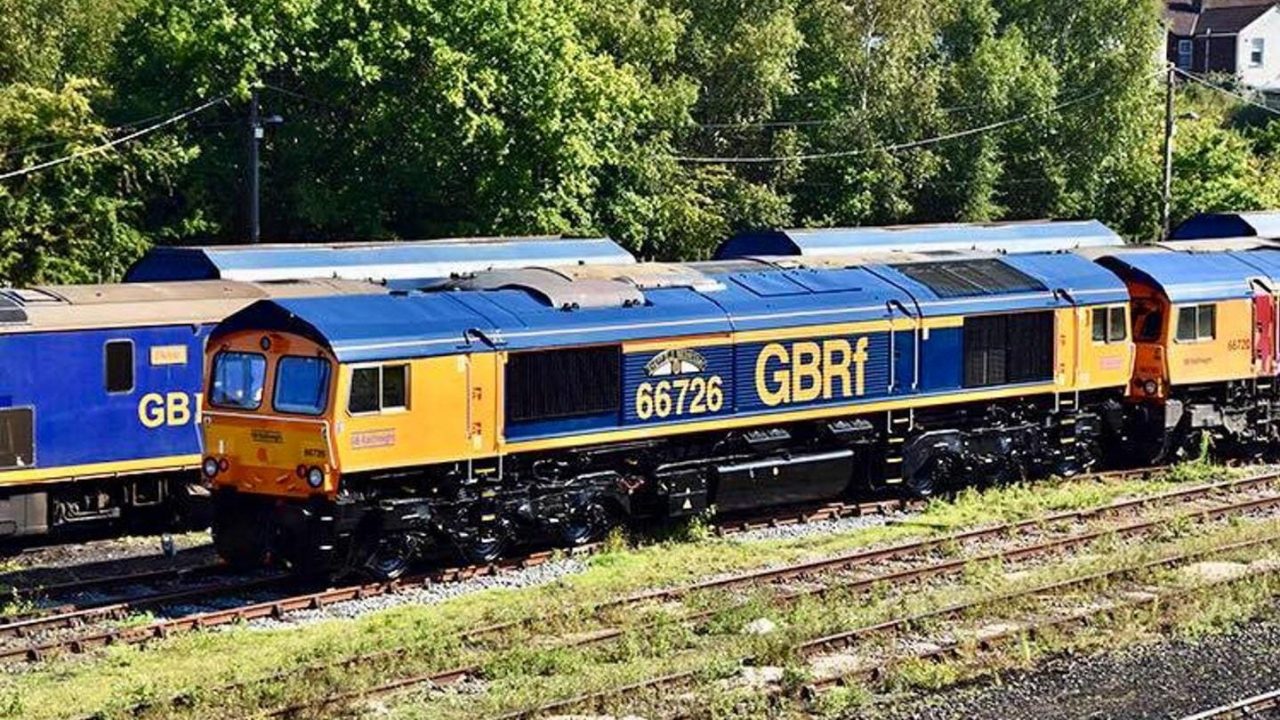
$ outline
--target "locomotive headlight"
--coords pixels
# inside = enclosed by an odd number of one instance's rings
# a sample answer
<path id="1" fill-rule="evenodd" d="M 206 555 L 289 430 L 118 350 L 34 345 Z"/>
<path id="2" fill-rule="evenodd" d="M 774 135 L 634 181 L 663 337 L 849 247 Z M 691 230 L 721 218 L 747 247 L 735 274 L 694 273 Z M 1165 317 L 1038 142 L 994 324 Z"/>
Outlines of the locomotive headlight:
<path id="1" fill-rule="evenodd" d="M 219 463 L 214 457 L 206 457 L 202 463 L 202 470 L 205 476 L 211 478 L 215 477 L 219 470 Z"/>
<path id="2" fill-rule="evenodd" d="M 318 467 L 311 467 L 307 472 L 306 478 L 309 486 L 318 490 L 323 485 L 324 479 L 323 471 Z"/>
<path id="3" fill-rule="evenodd" d="M 1158 384 L 1153 380 L 1147 380 L 1143 385 L 1143 391 L 1148 395 L 1155 395 L 1158 390 Z"/>

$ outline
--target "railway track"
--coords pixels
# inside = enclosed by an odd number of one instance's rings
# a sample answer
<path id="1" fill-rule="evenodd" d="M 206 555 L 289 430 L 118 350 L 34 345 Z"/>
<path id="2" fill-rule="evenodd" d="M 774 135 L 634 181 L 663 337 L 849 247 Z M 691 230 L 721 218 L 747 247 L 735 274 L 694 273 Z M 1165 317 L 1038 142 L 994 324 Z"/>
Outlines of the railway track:
<path id="1" fill-rule="evenodd" d="M 1222 554 L 1267 544 L 1280 543 L 1280 534 L 1261 540 L 1234 544 L 1212 550 L 1171 557 L 1134 566 L 1094 574 L 971 602 L 953 604 L 934 611 L 898 618 L 803 642 L 796 649 L 800 657 L 810 659 L 869 640 L 875 636 L 890 636 L 930 622 L 961 617 L 973 610 L 999 603 L 1012 603 L 1034 597 L 1044 598 L 1099 582 L 1112 581 L 1149 570 L 1172 567 Z M 1046 620 L 1022 624 L 985 635 L 975 644 L 978 651 L 987 651 L 1021 638 L 1033 638 L 1039 633 L 1072 625 L 1086 624 L 1092 620 L 1128 609 L 1165 604 L 1172 600 L 1238 582 L 1243 578 L 1230 578 L 1183 590 L 1151 595 Z M 569 711 L 590 712 L 607 708 L 610 702 L 626 701 L 642 693 L 659 694 L 690 686 L 700 681 L 700 671 L 686 671 L 666 675 L 599 692 L 590 693 L 498 716 L 497 720 L 529 720 Z M 884 679 L 896 668 L 910 661 L 938 662 L 957 657 L 972 648 L 956 640 L 915 652 L 894 655 L 853 670 L 817 679 L 804 686 L 804 694 L 811 696 L 854 682 L 872 682 Z M 765 695 L 779 695 L 786 691 L 782 686 L 766 690 Z M 1192 717 L 1250 717 L 1246 715 L 1198 715 Z M 744 666 L 752 662 L 752 658 L 740 658 Z M 1280 573 L 1280 569 L 1268 569 L 1264 573 Z M 1254 710 L 1276 706 L 1259 704 Z"/>
<path id="2" fill-rule="evenodd" d="M 67 604 L 49 607 L 10 618 L 0 624 L 0 637 L 27 637 L 43 631 L 80 627 L 95 622 L 123 619 L 134 613 L 153 608 L 184 603 L 197 604 L 215 598 L 288 587 L 296 581 L 284 574 L 239 578 L 218 582 L 221 572 L 212 572 L 207 574 L 212 583 L 197 584 L 193 587 L 166 589 L 137 595 L 116 601 L 95 602 L 84 604 Z"/>
<path id="3" fill-rule="evenodd" d="M 1186 716 L 1182 720 L 1228 720 L 1240 718 L 1250 718 L 1263 717 L 1267 711 L 1273 711 L 1280 707 L 1280 690 L 1274 690 L 1232 703 Z"/>
<path id="4" fill-rule="evenodd" d="M 113 644 L 138 644 L 181 632 L 264 618 L 277 618 L 301 610 L 318 610 L 335 603 L 378 596 L 436 584 L 453 582 L 533 567 L 565 554 L 586 555 L 595 552 L 600 544 L 590 544 L 567 550 L 543 550 L 485 565 L 457 566 L 389 582 L 360 584 L 316 590 L 290 596 L 162 620 L 141 627 L 111 628 L 88 634 L 22 646 L 0 647 L 0 662 L 37 661 L 59 652 L 79 653 Z M 196 605 L 215 598 L 285 587 L 292 581 L 283 574 L 223 584 L 157 592 L 119 601 L 83 605 L 67 604 L 50 607 L 0 622 L 0 637 L 28 637 L 43 631 L 79 627 L 90 623 L 123 618 L 137 611 L 181 603 Z M 852 504 L 834 503 L 817 508 L 807 508 L 768 519 L 737 518 L 716 530 L 721 536 L 729 536 L 765 526 L 781 526 L 812 523 L 838 518 L 888 514 L 909 508 L 913 504 L 899 499 Z M 41 589 L 46 592 L 81 592 L 109 587 L 200 576 L 214 576 L 226 569 L 216 565 L 189 571 L 156 571 L 67 583 Z"/>
<path id="5" fill-rule="evenodd" d="M 831 575 L 890 558 L 902 559 L 913 553 L 926 554 L 963 537 L 970 542 L 1067 519 L 1095 518 L 1184 499 L 1201 498 L 1226 488 L 1253 488 L 1277 479 L 1270 476 L 1185 489 L 1137 501 L 1125 501 L 1087 510 L 1064 513 L 933 539 L 861 552 L 840 557 L 724 577 L 665 590 L 633 595 L 593 607 L 592 616 L 601 620 L 609 610 L 634 610 L 637 605 L 679 599 L 703 590 L 737 588 Z M 971 556 L 927 561 L 910 568 L 852 578 L 842 577 L 817 587 L 778 592 L 777 603 L 793 603 L 802 597 L 820 595 L 833 591 L 860 592 L 879 586 L 902 586 L 929 578 L 961 574 L 969 564 L 998 559 L 1013 562 L 1027 561 L 1087 545 L 1107 535 L 1132 537 L 1157 531 L 1171 522 L 1169 517 L 1076 533 Z M 484 675 L 480 665 L 469 665 L 391 680 L 372 688 L 347 691 L 313 701 L 278 708 L 267 714 L 271 717 L 285 717 L 362 698 L 385 695 L 410 687 L 443 688 Z M 1280 507 L 1280 495 L 1269 495 L 1191 511 L 1174 519 L 1191 518 L 1210 520 Z M 558 647 L 583 647 L 616 640 L 630 633 L 643 632 L 651 626 L 643 624 L 636 628 L 604 627 L 582 633 Z M 413 652 L 411 647 L 350 657 L 338 664 L 301 668 L 294 672 L 308 672 L 380 662 Z M 500 632 L 512 630 L 528 623 L 513 622 L 472 629 L 460 639 L 473 643 Z M 578 709 L 588 699 L 580 696 L 538 710 L 537 714 Z M 725 608 L 717 608 L 683 615 L 676 620 L 687 625 L 700 624 Z M 653 681 L 659 687 L 675 678 L 661 678 Z M 1076 585 L 1100 579 L 1092 577 L 1079 579 Z M 636 688 L 626 687 L 615 691 L 622 694 Z M 1213 552 L 1227 552 L 1230 548 L 1221 548 Z M 1164 565 L 1179 561 L 1166 559 Z"/>
<path id="6" fill-rule="evenodd" d="M 1163 568 L 1173 567 L 1232 552 L 1280 543 L 1280 533 L 1265 538 L 1166 557 L 1116 569 L 1022 589 L 1015 592 L 950 605 L 926 612 L 895 618 L 802 642 L 796 648 L 796 654 L 807 659 L 856 645 L 874 636 L 891 634 L 945 619 L 962 617 L 973 609 L 1016 602 L 1024 599 L 1059 595 L 1067 591 Z M 501 715 L 499 720 L 520 720 L 578 712 L 607 712 L 611 703 L 627 701 L 638 694 L 670 692 L 698 681 L 702 671 L 692 670 L 662 676 L 616 688 L 584 694 Z M 909 571 L 884 574 L 861 581 L 832 583 L 818 588 L 781 596 L 778 601 L 789 602 L 806 595 L 823 595 L 836 590 L 847 591 L 865 590 L 875 585 L 901 586 L 925 578 L 960 572 L 970 563 L 992 560 L 1026 559 L 1053 553 L 1076 541 L 1072 539 L 1041 543 L 1005 553 L 997 552 L 956 561 L 947 561 Z M 895 666 L 906 660 L 943 660 L 956 654 L 964 644 L 958 641 L 904 657 L 894 657 L 845 673 L 822 678 L 809 684 L 806 690 L 815 694 L 852 681 L 874 681 L 882 678 Z M 1042 627 L 1025 627 L 985 636 L 978 645 L 984 650 L 1000 641 L 1057 625 L 1046 624 Z M 1223 517 L 1264 507 L 1263 503 L 1252 500 L 1218 508 L 1210 516 Z M 428 676 L 419 680 L 440 686 L 459 671 L 453 670 L 437 678 Z M 682 619 L 686 622 L 706 620 L 718 610 L 695 613 Z M 1151 529 L 1160 522 L 1130 524 L 1129 531 L 1137 530 L 1140 525 Z M 1280 508 L 1280 496 L 1273 496 L 1267 506 Z M 746 657 L 738 659 L 741 666 L 753 665 L 754 658 Z M 1087 536 L 1098 537 L 1098 532 L 1079 536 L 1082 545 Z M 600 641 L 594 638 L 579 644 Z"/>

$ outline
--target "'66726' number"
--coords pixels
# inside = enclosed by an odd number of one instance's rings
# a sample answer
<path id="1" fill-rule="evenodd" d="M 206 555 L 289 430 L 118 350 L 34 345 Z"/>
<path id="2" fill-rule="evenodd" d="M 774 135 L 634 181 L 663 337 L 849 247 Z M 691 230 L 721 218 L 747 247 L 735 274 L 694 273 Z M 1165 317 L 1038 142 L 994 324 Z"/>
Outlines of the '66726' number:
<path id="1" fill-rule="evenodd" d="M 717 412 L 723 407 L 724 399 L 723 384 L 720 375 L 707 378 L 700 377 L 644 382 L 637 387 L 635 399 L 636 415 L 643 420 L 704 414 Z"/>

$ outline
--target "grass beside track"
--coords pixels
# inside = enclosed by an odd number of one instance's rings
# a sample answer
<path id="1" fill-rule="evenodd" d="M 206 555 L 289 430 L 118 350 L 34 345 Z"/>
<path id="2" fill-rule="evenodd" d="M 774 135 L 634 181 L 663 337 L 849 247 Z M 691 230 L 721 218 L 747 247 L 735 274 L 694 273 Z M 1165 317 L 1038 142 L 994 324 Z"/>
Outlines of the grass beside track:
<path id="1" fill-rule="evenodd" d="M 543 618 L 537 632 L 543 636 L 574 629 L 575 616 L 594 603 L 643 589 L 678 584 L 702 577 L 825 556 L 875 544 L 948 533 L 966 527 L 1028 518 L 1054 511 L 1101 505 L 1120 498 L 1164 492 L 1178 485 L 1224 479 L 1225 470 L 1193 463 L 1152 479 L 1120 482 L 1056 481 L 965 493 L 953 502 L 933 502 L 915 522 L 798 539 L 748 542 L 713 537 L 697 522 L 667 540 L 636 545 L 616 537 L 606 551 L 585 560 L 586 571 L 542 587 L 477 593 L 431 606 L 405 606 L 350 620 L 334 620 L 270 631 L 242 628 L 181 636 L 144 647 L 115 647 L 89 656 L 56 659 L 0 677 L 0 717 L 47 718 L 76 717 L 91 713 L 122 717 L 141 702 L 155 705 L 141 717 L 206 717 L 219 714 L 242 716 L 342 690 L 364 687 L 391 677 L 444 669 L 479 660 L 485 663 L 490 692 L 415 703 L 412 694 L 398 696 L 396 713 L 475 717 L 486 708 L 518 707 L 542 697 L 566 696 L 599 686 L 606 687 L 684 667 L 701 667 L 710 678 L 727 672 L 742 650 L 786 664 L 786 642 L 821 622 L 848 623 L 875 616 L 877 604 L 828 599 L 819 603 L 799 603 L 789 611 L 785 632 L 754 638 L 727 631 L 754 617 L 768 616 L 764 599 L 717 618 L 710 630 L 699 635 L 673 622 L 611 646 L 585 650 L 541 649 L 533 645 L 490 655 L 459 644 L 458 634 L 473 627 L 523 618 Z M 290 671 L 374 651 L 405 647 L 414 651 L 382 662 L 304 674 Z M 244 692 L 220 693 L 215 688 L 241 682 L 251 683 Z M 182 694 L 185 702 L 174 707 L 168 700 Z M 969 573 L 980 587 L 982 571 Z M 828 617 L 831 608 L 841 608 L 839 615 Z"/>

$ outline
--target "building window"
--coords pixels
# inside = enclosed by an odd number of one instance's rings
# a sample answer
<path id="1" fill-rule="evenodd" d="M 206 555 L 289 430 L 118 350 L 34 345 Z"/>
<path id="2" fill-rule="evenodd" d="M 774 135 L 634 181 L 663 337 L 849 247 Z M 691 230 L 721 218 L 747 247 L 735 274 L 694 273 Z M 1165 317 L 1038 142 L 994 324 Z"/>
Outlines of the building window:
<path id="1" fill-rule="evenodd" d="M 353 371 L 348 410 L 354 414 L 369 413 L 407 408 L 408 374 L 408 366 L 403 364 L 357 368 Z"/>
<path id="2" fill-rule="evenodd" d="M 1211 304 L 1183 307 L 1179 309 L 1176 339 L 1182 342 L 1190 342 L 1211 340 L 1216 337 L 1216 306 Z"/>
<path id="3" fill-rule="evenodd" d="M 134 347 L 131 340 L 115 340 L 106 343 L 104 352 L 105 358 L 105 385 L 108 393 L 130 393 L 134 388 Z"/>
<path id="4" fill-rule="evenodd" d="M 1177 62 L 1179 68 L 1186 69 L 1192 68 L 1193 41 L 1188 39 L 1179 39 L 1177 46 Z"/>
<path id="5" fill-rule="evenodd" d="M 1265 38 L 1255 38 L 1251 40 L 1250 55 L 1250 67 L 1260 67 L 1264 64 L 1265 54 Z"/>
<path id="6" fill-rule="evenodd" d="M 1127 340 L 1127 327 L 1125 307 L 1112 307 L 1110 308 L 1095 308 L 1092 312 L 1092 340 L 1101 343 L 1115 343 Z"/>

